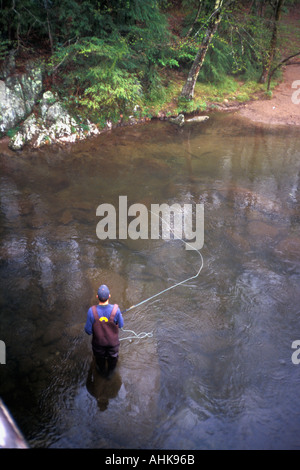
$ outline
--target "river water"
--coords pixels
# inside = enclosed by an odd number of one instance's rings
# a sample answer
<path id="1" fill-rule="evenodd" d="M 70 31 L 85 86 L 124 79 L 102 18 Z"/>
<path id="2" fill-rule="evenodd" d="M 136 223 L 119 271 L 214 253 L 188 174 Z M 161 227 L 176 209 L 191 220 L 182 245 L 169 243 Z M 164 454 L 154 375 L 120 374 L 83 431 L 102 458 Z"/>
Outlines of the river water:
<path id="1" fill-rule="evenodd" d="M 87 141 L 63 148 L 48 148 L 11 155 L 1 154 L 0 217 L 0 251 L 1 303 L 0 338 L 6 344 L 6 363 L 0 366 L 0 394 L 32 448 L 197 449 L 300 449 L 300 366 L 292 361 L 292 342 L 300 339 L 300 270 L 299 205 L 300 135 L 296 128 L 257 126 L 232 115 L 212 114 L 208 121 L 179 128 L 166 122 L 153 122 L 146 125 L 120 128 Z M 96 290 L 101 283 L 109 284 L 112 301 L 124 309 L 198 273 L 201 260 L 196 250 L 188 250 L 181 240 L 119 239 L 100 240 L 96 233 L 98 206 L 106 202 L 118 209 L 120 195 L 127 196 L 128 206 L 138 202 L 150 209 L 152 204 L 204 204 L 204 244 L 201 252 L 204 262 L 200 275 L 124 314 L 124 329 L 143 334 L 141 339 L 130 339 L 132 332 L 121 332 L 120 360 L 115 375 L 108 381 L 97 375 L 92 359 L 90 339 L 83 330 L 88 307 L 96 302 Z"/>

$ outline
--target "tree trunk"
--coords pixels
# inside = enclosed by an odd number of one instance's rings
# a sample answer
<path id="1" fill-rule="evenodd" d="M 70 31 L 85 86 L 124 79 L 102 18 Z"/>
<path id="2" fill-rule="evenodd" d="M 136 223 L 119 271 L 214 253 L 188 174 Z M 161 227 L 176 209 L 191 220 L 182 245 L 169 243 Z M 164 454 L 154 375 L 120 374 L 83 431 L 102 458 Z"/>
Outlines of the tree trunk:
<path id="1" fill-rule="evenodd" d="M 44 0 L 44 7 L 46 11 L 47 22 L 48 34 L 50 46 L 51 52 L 52 55 L 53 53 L 53 39 L 52 35 L 50 22 L 49 17 L 49 9 L 48 0 Z"/>
<path id="2" fill-rule="evenodd" d="M 202 0 L 199 0 L 199 4 L 196 16 L 193 23 L 189 29 L 188 34 L 187 32 L 186 37 L 189 37 L 193 30 L 194 26 L 198 20 L 202 7 Z"/>
<path id="3" fill-rule="evenodd" d="M 260 78 L 259 83 L 266 83 L 274 57 L 277 43 L 277 35 L 278 25 L 280 18 L 281 11 L 284 1 L 285 0 L 277 0 L 276 6 L 275 9 L 275 13 L 273 23 L 273 30 L 267 59 L 265 64 L 264 65 L 262 73 Z"/>
<path id="4" fill-rule="evenodd" d="M 204 61 L 208 48 L 221 20 L 221 11 L 223 0 L 216 0 L 214 10 L 211 16 L 210 20 L 205 36 L 197 53 L 191 68 L 189 72 L 187 80 L 181 91 L 181 98 L 192 99 L 194 94 L 195 85 L 200 71 Z"/>

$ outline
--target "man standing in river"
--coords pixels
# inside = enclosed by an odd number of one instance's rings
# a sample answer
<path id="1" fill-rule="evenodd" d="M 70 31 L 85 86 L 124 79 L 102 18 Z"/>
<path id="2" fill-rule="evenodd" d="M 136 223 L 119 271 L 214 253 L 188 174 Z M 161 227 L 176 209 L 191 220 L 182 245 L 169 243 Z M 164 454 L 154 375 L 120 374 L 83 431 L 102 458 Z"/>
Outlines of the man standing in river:
<path id="1" fill-rule="evenodd" d="M 101 375 L 104 375 L 110 377 L 117 364 L 119 353 L 119 328 L 122 328 L 124 324 L 122 314 L 117 304 L 112 305 L 108 302 L 111 296 L 109 289 L 106 285 L 101 285 L 98 290 L 97 295 L 99 303 L 89 308 L 87 315 L 87 319 L 84 330 L 88 335 L 92 335 L 92 348 L 96 363 L 97 369 Z M 106 361 L 107 363 L 107 372 L 106 369 Z"/>

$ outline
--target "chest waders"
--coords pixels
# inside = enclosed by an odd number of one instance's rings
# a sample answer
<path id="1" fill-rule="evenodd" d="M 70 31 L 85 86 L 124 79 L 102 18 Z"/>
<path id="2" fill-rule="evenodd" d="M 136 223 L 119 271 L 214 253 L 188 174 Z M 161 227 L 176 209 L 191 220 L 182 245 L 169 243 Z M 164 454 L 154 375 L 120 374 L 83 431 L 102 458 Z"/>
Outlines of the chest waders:
<path id="1" fill-rule="evenodd" d="M 114 321 L 118 308 L 118 304 L 115 304 L 108 320 L 105 316 L 99 318 L 96 306 L 92 306 L 92 312 L 95 320 L 93 324 L 93 333 L 92 346 L 94 351 L 96 352 L 104 347 L 112 348 L 113 347 L 119 346 L 119 327 Z"/>

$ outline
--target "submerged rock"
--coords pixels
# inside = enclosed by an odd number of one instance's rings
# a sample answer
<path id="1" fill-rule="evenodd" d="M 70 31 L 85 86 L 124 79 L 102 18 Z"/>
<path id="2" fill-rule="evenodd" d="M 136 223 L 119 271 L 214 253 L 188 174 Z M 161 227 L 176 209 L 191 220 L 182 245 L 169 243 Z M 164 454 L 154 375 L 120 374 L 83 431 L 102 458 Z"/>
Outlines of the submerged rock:
<path id="1" fill-rule="evenodd" d="M 252 237 L 261 239 L 262 240 L 270 240 L 275 239 L 277 235 L 278 235 L 280 230 L 279 228 L 275 226 L 261 221 L 256 220 L 252 220 L 248 225 L 248 229 L 249 233 Z"/>
<path id="2" fill-rule="evenodd" d="M 291 261 L 299 263 L 300 261 L 300 238 L 295 236 L 296 237 L 291 237 L 293 236 L 282 239 L 280 242 L 279 241 L 275 248 L 275 254 L 279 257 L 285 260 Z"/>
<path id="3" fill-rule="evenodd" d="M 63 225 L 67 225 L 68 224 L 72 221 L 73 221 L 73 217 L 72 213 L 68 210 L 64 210 L 64 211 L 61 216 L 59 220 L 59 222 L 63 224 Z"/>
<path id="4" fill-rule="evenodd" d="M 280 204 L 280 203 L 269 198 L 268 197 L 246 188 L 238 187 L 230 187 L 230 186 L 223 189 L 221 187 L 218 191 L 220 197 L 233 204 L 238 208 L 243 209 L 249 209 L 260 212 L 267 215 L 275 215 L 282 216 L 288 214 L 288 209 Z"/>
<path id="5" fill-rule="evenodd" d="M 227 229 L 226 231 L 225 229 L 225 235 L 228 240 L 235 249 L 238 249 L 242 251 L 247 252 L 250 250 L 250 245 L 247 239 L 240 234 L 235 231 L 236 230 L 231 229 Z"/>
<path id="6" fill-rule="evenodd" d="M 84 322 L 80 322 L 66 327 L 64 328 L 63 333 L 72 339 L 75 339 L 79 337 L 84 336 L 84 328 L 85 324 Z"/>

